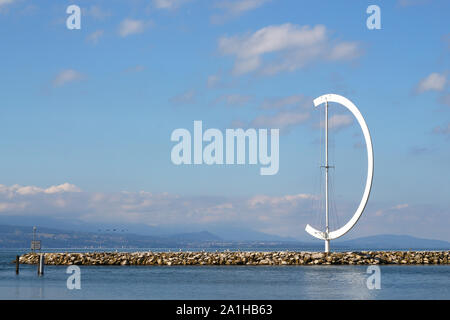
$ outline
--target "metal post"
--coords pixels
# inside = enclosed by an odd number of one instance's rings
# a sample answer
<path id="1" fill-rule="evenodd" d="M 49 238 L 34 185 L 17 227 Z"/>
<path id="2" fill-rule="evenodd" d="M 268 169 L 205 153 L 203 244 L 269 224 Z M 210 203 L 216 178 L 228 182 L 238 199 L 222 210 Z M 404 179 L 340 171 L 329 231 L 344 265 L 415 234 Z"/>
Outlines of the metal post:
<path id="1" fill-rule="evenodd" d="M 325 196 L 326 204 L 326 229 L 325 233 L 326 237 L 325 244 L 325 252 L 328 253 L 329 251 L 329 241 L 328 237 L 329 233 L 329 213 L 328 192 L 328 172 L 329 168 L 328 161 L 328 101 L 326 102 L 325 111 L 325 150 L 326 148 L 325 157 L 325 164 L 326 174 L 325 172 L 326 184 Z"/>
<path id="2" fill-rule="evenodd" d="M 41 276 L 44 274 L 44 267 L 45 259 L 45 255 L 41 253 L 40 255 L 39 253 L 38 268 L 38 275 Z"/>
<path id="3" fill-rule="evenodd" d="M 20 265 L 19 260 L 19 255 L 16 255 L 16 271 L 15 271 L 18 276 L 19 273 L 19 263 Z"/>
<path id="4" fill-rule="evenodd" d="M 36 228 L 34 225 L 33 230 L 33 242 L 31 243 L 34 243 L 36 239 Z M 35 251 L 34 247 L 32 247 L 32 252 L 34 253 Z"/>

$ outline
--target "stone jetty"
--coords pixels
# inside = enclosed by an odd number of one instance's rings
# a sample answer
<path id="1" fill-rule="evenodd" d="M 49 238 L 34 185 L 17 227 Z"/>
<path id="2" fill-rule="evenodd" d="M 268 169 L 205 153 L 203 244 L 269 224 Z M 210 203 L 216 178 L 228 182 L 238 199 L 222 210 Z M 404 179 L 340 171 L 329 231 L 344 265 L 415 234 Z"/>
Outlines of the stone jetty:
<path id="1" fill-rule="evenodd" d="M 351 252 L 335 252 L 327 254 L 316 252 L 298 252 L 290 251 L 268 252 L 243 251 L 199 252 L 152 252 L 98 252 L 76 253 L 45 253 L 45 264 L 50 265 L 145 265 L 149 266 L 162 265 L 166 266 L 187 265 L 340 265 L 399 264 L 406 265 L 429 264 L 439 264 L 448 265 L 450 260 L 450 251 L 373 251 Z M 28 253 L 19 257 L 20 264 L 38 264 L 38 253 Z"/>

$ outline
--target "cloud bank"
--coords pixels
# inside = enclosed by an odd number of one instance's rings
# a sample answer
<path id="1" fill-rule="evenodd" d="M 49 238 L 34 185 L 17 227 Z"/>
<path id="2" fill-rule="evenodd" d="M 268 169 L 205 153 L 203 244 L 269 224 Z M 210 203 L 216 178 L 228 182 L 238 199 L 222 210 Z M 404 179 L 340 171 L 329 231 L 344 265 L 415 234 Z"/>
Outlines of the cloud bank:
<path id="1" fill-rule="evenodd" d="M 135 192 L 87 192 L 70 183 L 46 187 L 12 185 L 10 186 L 0 185 L 0 216 L 8 217 L 15 216 L 30 216 L 64 219 L 75 219 L 80 222 L 90 223 L 160 225 L 196 225 L 206 229 L 212 225 L 232 225 L 245 226 L 258 231 L 274 234 L 309 239 L 303 230 L 307 223 L 314 224 L 318 217 L 323 217 L 323 212 L 317 212 L 317 202 L 322 199 L 317 195 L 305 193 L 297 193 L 282 195 L 268 195 L 260 194 L 244 197 L 185 196 L 167 193 Z M 428 205 L 415 205 L 408 203 L 377 205 L 370 203 L 356 229 L 356 235 L 368 235 L 384 233 L 409 233 L 418 236 L 438 238 L 449 240 L 447 229 L 449 217 L 445 210 Z M 342 203 L 341 213 L 351 214 L 356 208 L 356 204 Z"/>
<path id="2" fill-rule="evenodd" d="M 67 70 L 63 70 L 57 74 L 54 78 L 52 82 L 54 87 L 61 87 L 67 84 L 81 80 L 84 78 L 84 75 L 77 71 L 73 69 L 65 69 Z"/>
<path id="3" fill-rule="evenodd" d="M 234 75 L 240 75 L 252 72 L 257 72 L 268 75 L 276 74 L 285 71 L 293 71 L 304 67 L 312 63 L 319 61 L 348 61 L 357 58 L 362 54 L 362 50 L 357 42 L 346 42 L 332 41 L 329 37 L 329 32 L 324 25 L 308 26 L 300 26 L 289 23 L 284 24 L 267 26 L 255 32 L 242 35 L 232 36 L 224 36 L 219 39 L 218 45 L 218 49 L 221 54 L 231 56 L 235 59 L 233 70 Z M 270 55 L 272 59 L 264 59 Z"/>

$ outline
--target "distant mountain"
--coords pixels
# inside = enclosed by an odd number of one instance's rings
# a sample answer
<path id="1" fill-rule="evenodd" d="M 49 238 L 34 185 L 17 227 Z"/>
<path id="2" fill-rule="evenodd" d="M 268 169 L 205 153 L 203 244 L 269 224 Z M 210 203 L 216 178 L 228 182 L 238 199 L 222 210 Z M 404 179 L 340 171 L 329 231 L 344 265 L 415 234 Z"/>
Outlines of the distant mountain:
<path id="1" fill-rule="evenodd" d="M 394 235 L 384 234 L 382 235 L 378 235 L 356 238 L 356 239 L 341 241 L 343 240 L 337 240 L 333 242 L 335 246 L 354 248 L 377 249 L 395 250 L 396 249 L 416 249 L 420 250 L 429 249 L 443 249 L 450 250 L 450 242 L 439 240 L 424 239 L 406 235 Z"/>
<path id="2" fill-rule="evenodd" d="M 219 237 L 207 231 L 202 231 L 198 232 L 184 233 L 171 235 L 167 238 L 169 238 L 176 241 L 219 241 L 223 240 Z"/>
<path id="3" fill-rule="evenodd" d="M 207 228 L 211 232 L 217 235 L 221 238 L 228 241 L 245 241 L 243 242 L 254 241 L 287 242 L 291 241 L 298 242 L 295 238 L 279 236 L 257 231 L 247 228 L 236 226 L 211 226 Z"/>
<path id="4" fill-rule="evenodd" d="M 226 249 L 255 248 L 272 248 L 276 250 L 295 250 L 318 251 L 323 250 L 323 241 L 315 240 L 308 242 L 301 242 L 293 239 L 274 236 L 242 228 L 233 229 L 232 227 L 216 228 L 212 232 L 203 230 L 191 232 L 176 233 L 176 228 L 170 230 L 171 234 L 146 235 L 129 233 L 127 229 L 113 228 L 101 229 L 97 232 L 88 232 L 64 230 L 56 228 L 50 228 L 37 226 L 37 240 L 42 240 L 42 248 L 186 248 L 222 248 Z M 337 240 L 331 242 L 331 249 L 340 251 L 375 250 L 450 250 L 450 242 L 418 238 L 406 235 L 374 235 L 376 236 L 363 237 L 350 240 Z M 23 226 L 0 225 L 0 248 L 29 248 L 32 237 L 32 226 Z"/>
<path id="5" fill-rule="evenodd" d="M 126 233 L 119 229 L 111 229 L 102 233 L 71 231 L 43 227 L 37 226 L 37 233 L 36 240 L 42 240 L 42 248 L 92 248 L 107 247 L 111 248 L 132 247 L 136 248 L 151 247 L 184 247 L 197 246 L 202 243 L 221 240 L 219 237 L 206 231 L 180 234 L 176 234 L 165 236 L 149 236 Z M 0 247 L 7 248 L 28 248 L 33 237 L 33 232 L 31 227 L 20 226 L 0 225 Z"/>
<path id="6" fill-rule="evenodd" d="M 203 225 L 188 224 L 151 226 L 143 224 L 122 223 L 118 224 L 110 223 L 90 223 L 84 222 L 74 219 L 62 219 L 39 216 L 0 216 L 0 225 L 4 225 L 27 226 L 31 228 L 36 225 L 73 232 L 110 233 L 112 232 L 119 233 L 126 233 L 138 235 L 157 237 L 169 237 L 182 234 L 196 233 L 200 233 L 206 230 L 212 234 L 223 240 L 230 241 L 297 241 L 293 238 L 264 233 L 240 226 L 234 225 L 226 225 L 222 224 L 216 225 L 212 224 L 207 226 Z"/>

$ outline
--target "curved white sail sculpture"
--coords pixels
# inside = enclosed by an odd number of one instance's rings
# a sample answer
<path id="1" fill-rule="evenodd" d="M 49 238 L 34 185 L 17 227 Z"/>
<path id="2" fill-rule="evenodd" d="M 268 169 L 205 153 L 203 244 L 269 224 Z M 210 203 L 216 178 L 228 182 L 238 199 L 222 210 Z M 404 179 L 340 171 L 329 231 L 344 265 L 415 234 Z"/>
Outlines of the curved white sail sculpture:
<path id="1" fill-rule="evenodd" d="M 347 233 L 358 221 L 364 210 L 370 194 L 373 178 L 374 164 L 372 143 L 370 133 L 365 121 L 362 115 L 356 106 L 348 99 L 342 96 L 334 94 L 325 94 L 315 99 L 314 104 L 316 107 L 326 102 L 326 108 L 328 108 L 328 102 L 333 102 L 341 104 L 349 110 L 356 118 L 363 132 L 365 140 L 367 151 L 368 167 L 366 183 L 362 199 L 356 211 L 350 220 L 342 227 L 334 231 L 328 232 L 328 194 L 327 197 L 327 230 L 324 232 L 317 230 L 308 224 L 305 229 L 308 233 L 317 238 L 325 241 L 325 251 L 329 253 L 329 241 L 340 237 Z M 328 172 L 328 160 L 327 158 L 326 168 Z M 326 124 L 326 130 L 328 130 L 328 124 Z M 327 189 L 328 187 L 328 180 L 327 182 Z"/>

